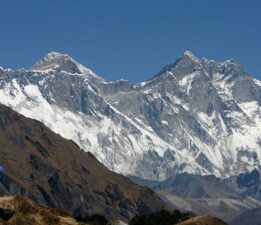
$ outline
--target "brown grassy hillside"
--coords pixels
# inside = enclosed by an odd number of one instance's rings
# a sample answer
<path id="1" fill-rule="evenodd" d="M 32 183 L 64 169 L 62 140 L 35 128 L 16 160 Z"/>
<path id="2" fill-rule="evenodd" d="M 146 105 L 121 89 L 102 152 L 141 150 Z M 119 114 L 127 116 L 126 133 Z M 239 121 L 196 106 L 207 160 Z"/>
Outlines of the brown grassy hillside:
<path id="1" fill-rule="evenodd" d="M 207 216 L 197 216 L 195 217 L 194 217 L 190 219 L 183 222 L 176 224 L 179 225 L 226 225 L 228 224 L 224 222 L 219 219 Z"/>
<path id="2" fill-rule="evenodd" d="M 141 187 L 135 184 L 123 176 L 110 171 L 104 166 L 96 160 L 94 156 L 81 150 L 74 142 L 67 140 L 56 134 L 39 122 L 24 117 L 16 113 L 7 107 L 0 105 L 0 165 L 4 167 L 4 172 L 0 174 L 0 196 L 7 195 L 21 195 L 29 197 L 33 202 L 51 207 L 56 207 L 64 209 L 72 214 L 76 216 L 82 216 L 96 214 L 100 214 L 112 219 L 118 219 L 127 220 L 137 214 L 146 214 L 161 209 L 164 205 L 157 195 L 147 188 Z"/>

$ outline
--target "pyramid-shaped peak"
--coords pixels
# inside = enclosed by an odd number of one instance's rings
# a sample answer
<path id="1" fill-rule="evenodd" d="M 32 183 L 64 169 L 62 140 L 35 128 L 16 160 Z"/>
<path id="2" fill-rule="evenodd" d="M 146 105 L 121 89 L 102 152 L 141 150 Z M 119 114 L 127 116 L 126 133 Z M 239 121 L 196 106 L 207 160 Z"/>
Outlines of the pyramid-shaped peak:
<path id="1" fill-rule="evenodd" d="M 52 69 L 55 70 L 63 70 L 69 72 L 77 73 L 80 71 L 76 68 L 78 67 L 78 63 L 69 56 L 69 55 L 56 52 L 51 52 L 47 54 L 44 57 L 34 65 L 32 67 L 33 71 L 34 70 L 44 71 Z"/>
<path id="2" fill-rule="evenodd" d="M 84 74 L 95 79 L 102 80 L 104 80 L 102 78 L 98 76 L 90 70 L 86 68 L 68 55 L 69 54 L 64 54 L 52 51 L 47 54 L 34 65 L 30 68 L 34 71 L 41 71 L 45 72 L 49 70 L 62 71 L 64 71 L 73 74 L 75 73 L 80 74 Z"/>
<path id="3" fill-rule="evenodd" d="M 182 67 L 194 65 L 197 65 L 201 63 L 201 60 L 197 57 L 190 51 L 184 51 L 186 52 L 182 52 L 184 53 L 180 55 L 180 57 L 165 67 L 163 70 L 167 69 L 168 71 L 171 68 L 182 66 Z"/>
<path id="4" fill-rule="evenodd" d="M 191 51 L 186 50 L 182 55 L 180 58 L 183 59 L 183 58 L 191 60 L 198 62 L 200 61 L 200 59 L 194 55 Z"/>
<path id="5" fill-rule="evenodd" d="M 42 58 L 41 59 L 40 61 L 35 64 L 35 65 L 46 64 L 51 64 L 55 62 L 58 63 L 62 64 L 65 61 L 70 61 L 75 64 L 76 64 L 78 63 L 67 54 L 64 54 L 56 52 L 50 52 L 48 53 Z"/>

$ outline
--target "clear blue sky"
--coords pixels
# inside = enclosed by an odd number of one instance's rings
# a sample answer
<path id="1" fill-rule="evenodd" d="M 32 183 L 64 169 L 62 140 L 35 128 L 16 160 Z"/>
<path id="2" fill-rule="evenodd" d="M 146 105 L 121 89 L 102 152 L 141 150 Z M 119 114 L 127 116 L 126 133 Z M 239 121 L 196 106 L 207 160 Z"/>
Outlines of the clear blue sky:
<path id="1" fill-rule="evenodd" d="M 127 79 L 134 83 L 149 78 L 159 71 L 162 67 L 175 59 L 185 50 L 190 50 L 199 57 L 205 56 L 212 59 L 221 60 L 233 58 L 240 62 L 253 76 L 261 79 L 261 1 L 256 0 L 128 0 L 0 0 L 0 65 L 6 68 L 14 68 L 29 67 L 49 51 L 55 51 L 67 53 L 87 67 L 109 80 L 114 80 L 122 78 Z"/>

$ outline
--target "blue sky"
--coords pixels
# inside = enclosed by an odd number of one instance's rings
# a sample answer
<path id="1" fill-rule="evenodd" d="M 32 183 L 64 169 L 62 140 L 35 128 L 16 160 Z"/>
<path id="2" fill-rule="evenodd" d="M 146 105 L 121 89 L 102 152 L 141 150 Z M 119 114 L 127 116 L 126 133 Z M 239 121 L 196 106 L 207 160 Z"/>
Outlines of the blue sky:
<path id="1" fill-rule="evenodd" d="M 95 72 L 109 80 L 116 80 L 122 78 L 127 79 L 134 83 L 151 77 L 165 65 L 177 58 L 183 51 L 189 50 L 199 57 L 205 56 L 209 58 L 221 61 L 230 58 L 234 58 L 239 62 L 254 76 L 261 79 L 261 1 L 257 0 L 178 0 L 61 0 L 0 0 L 0 65 L 6 68 L 14 68 L 29 67 L 50 51 L 56 51 L 68 54 Z"/>

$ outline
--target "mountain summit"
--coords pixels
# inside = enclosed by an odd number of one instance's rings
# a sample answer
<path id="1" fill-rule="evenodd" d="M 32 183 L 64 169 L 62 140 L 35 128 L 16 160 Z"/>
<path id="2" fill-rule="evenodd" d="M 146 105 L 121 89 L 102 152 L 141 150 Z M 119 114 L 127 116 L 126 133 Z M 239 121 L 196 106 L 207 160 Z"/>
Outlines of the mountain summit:
<path id="1" fill-rule="evenodd" d="M 201 60 L 199 58 L 194 55 L 191 51 L 186 50 L 181 56 L 180 59 L 188 59 L 195 62 L 199 62 Z"/>
<path id="2" fill-rule="evenodd" d="M 52 69 L 55 70 L 63 70 L 70 73 L 81 73 L 78 63 L 68 55 L 55 52 L 51 52 L 47 54 L 46 54 L 41 60 L 34 65 L 32 66 L 32 70 L 35 70 L 44 71 Z"/>
<path id="3" fill-rule="evenodd" d="M 102 80 L 102 78 L 101 78 L 95 74 L 90 70 L 86 68 L 69 56 L 69 55 L 56 52 L 51 52 L 47 54 L 46 54 L 42 59 L 30 68 L 34 71 L 43 71 L 48 72 L 48 70 L 61 71 L 67 72 L 73 74 L 84 74 L 90 76 L 95 79 Z"/>

